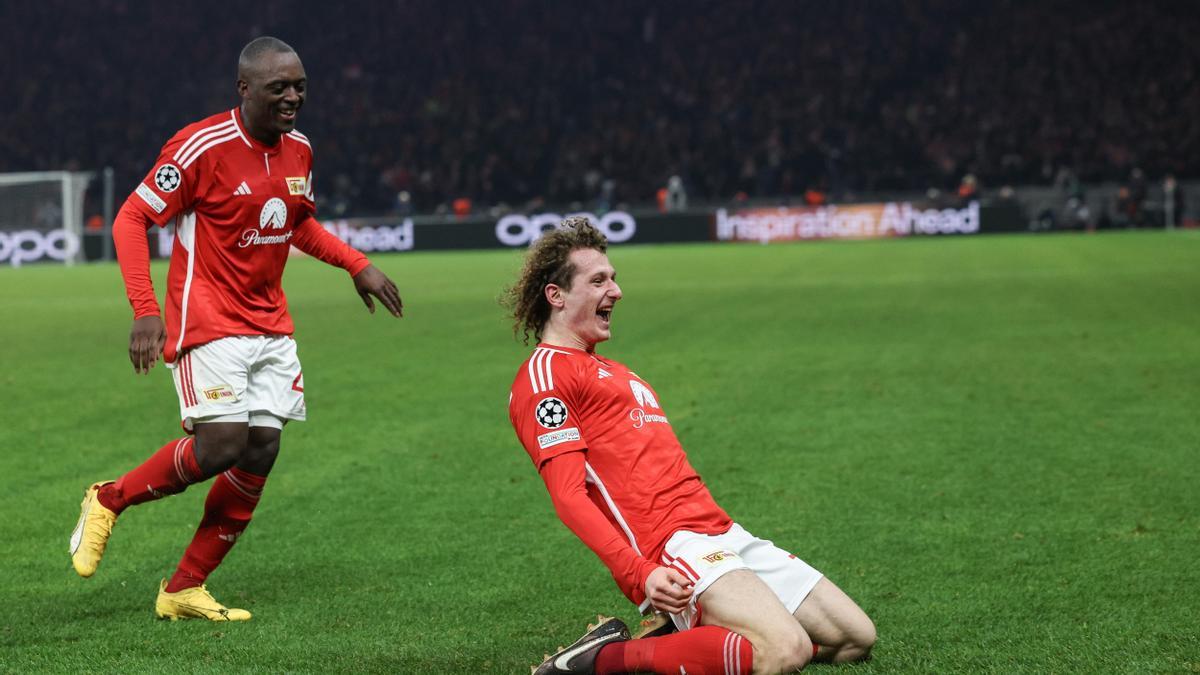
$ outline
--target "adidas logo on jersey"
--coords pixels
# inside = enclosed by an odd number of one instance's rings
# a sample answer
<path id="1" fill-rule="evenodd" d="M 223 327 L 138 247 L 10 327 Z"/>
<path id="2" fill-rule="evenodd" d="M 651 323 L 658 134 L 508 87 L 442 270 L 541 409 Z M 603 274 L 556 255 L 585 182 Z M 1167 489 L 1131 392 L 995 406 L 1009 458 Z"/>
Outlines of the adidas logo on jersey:
<path id="1" fill-rule="evenodd" d="M 601 368 L 598 371 L 598 379 L 603 379 L 607 377 L 612 377 L 612 374 Z"/>
<path id="2" fill-rule="evenodd" d="M 239 186 L 234 192 L 234 195 L 250 195 L 251 191 L 248 185 L 243 181 Z"/>

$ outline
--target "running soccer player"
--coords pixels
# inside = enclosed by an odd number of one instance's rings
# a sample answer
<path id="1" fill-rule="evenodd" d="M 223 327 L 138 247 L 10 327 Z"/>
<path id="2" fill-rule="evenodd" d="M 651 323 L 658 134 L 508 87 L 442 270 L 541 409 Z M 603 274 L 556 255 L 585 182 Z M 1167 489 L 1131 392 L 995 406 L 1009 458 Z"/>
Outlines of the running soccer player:
<path id="1" fill-rule="evenodd" d="M 595 345 L 610 338 L 613 310 L 623 295 L 606 254 L 607 240 L 583 218 L 568 218 L 560 229 L 542 236 L 528 252 L 520 278 L 506 295 L 515 319 L 514 329 L 540 340 L 530 357 L 518 370 L 510 395 L 509 416 L 517 435 L 545 483 L 557 515 L 607 566 L 621 591 L 643 611 L 666 612 L 679 632 L 632 641 L 620 619 L 602 620 L 577 642 L 551 656 L 534 671 L 538 674 L 654 672 L 675 675 L 777 673 L 801 669 L 812 660 L 839 663 L 867 658 L 877 636 L 872 621 L 845 593 L 804 561 L 741 528 L 719 507 L 685 455 L 654 389 L 625 365 L 595 353 Z"/>
<path id="2" fill-rule="evenodd" d="M 252 617 L 247 610 L 226 607 L 211 597 L 204 583 L 246 529 L 278 452 L 285 422 L 305 419 L 304 382 L 281 280 L 290 246 L 348 271 L 369 312 L 375 312 L 374 295 L 393 316 L 402 316 L 402 303 L 395 284 L 358 252 L 327 232 L 314 218 L 311 144 L 294 126 L 306 96 L 307 76 L 296 51 L 275 37 L 260 37 L 244 46 L 236 69 L 240 106 L 184 127 L 165 144 L 153 168 L 127 199 L 114 222 L 114 241 L 134 318 L 128 353 L 136 373 L 148 373 L 160 355 L 173 374 L 186 436 L 168 442 L 146 460 L 115 481 L 100 481 L 87 488 L 69 549 L 76 572 L 86 578 L 95 574 L 116 520 L 126 508 L 183 491 L 190 485 L 216 477 L 207 497 L 202 519 L 173 576 L 161 582 L 155 608 L 159 618 L 240 621 Z M 173 221 L 177 225 L 167 284 L 165 325 L 152 287 L 146 229 Z"/>

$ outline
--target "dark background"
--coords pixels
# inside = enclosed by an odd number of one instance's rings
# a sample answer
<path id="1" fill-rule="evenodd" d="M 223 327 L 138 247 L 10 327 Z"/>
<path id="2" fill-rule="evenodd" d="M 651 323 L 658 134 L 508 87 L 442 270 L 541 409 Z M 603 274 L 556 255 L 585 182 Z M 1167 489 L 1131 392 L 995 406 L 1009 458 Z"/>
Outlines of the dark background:
<path id="1" fill-rule="evenodd" d="M 310 95 L 298 125 L 315 143 L 319 203 L 325 216 L 447 211 L 461 197 L 476 211 L 498 204 L 531 211 L 549 205 L 603 210 L 619 205 L 651 204 L 670 176 L 679 174 L 693 204 L 800 195 L 814 189 L 838 201 L 886 191 L 956 190 L 967 173 L 990 191 L 1005 185 L 1071 185 L 1075 182 L 1157 182 L 1170 172 L 1182 178 L 1200 177 L 1199 6 L 1192 2 L 843 2 L 452 2 L 330 3 L 326 2 L 178 3 L 49 0 L 0 4 L 0 75 L 7 91 L 0 113 L 0 171 L 115 168 L 118 201 L 148 169 L 162 143 L 183 125 L 235 105 L 235 61 L 240 48 L 255 35 L 272 34 L 295 46 L 309 71 Z"/>

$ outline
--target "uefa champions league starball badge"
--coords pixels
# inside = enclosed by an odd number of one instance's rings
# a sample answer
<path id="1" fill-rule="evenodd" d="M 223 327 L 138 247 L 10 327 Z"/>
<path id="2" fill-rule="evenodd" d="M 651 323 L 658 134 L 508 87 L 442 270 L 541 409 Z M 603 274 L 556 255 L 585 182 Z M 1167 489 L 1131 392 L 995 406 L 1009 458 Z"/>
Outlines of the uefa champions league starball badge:
<path id="1" fill-rule="evenodd" d="M 548 429 L 554 429 L 562 426 L 568 418 L 568 412 L 567 408 L 563 402 L 556 398 L 546 398 L 539 402 L 535 410 L 535 416 L 540 425 Z"/>
<path id="2" fill-rule="evenodd" d="M 157 171 L 154 178 L 155 184 L 160 191 L 167 193 L 172 192 L 178 188 L 181 181 L 181 175 L 179 169 L 171 164 L 163 164 Z"/>

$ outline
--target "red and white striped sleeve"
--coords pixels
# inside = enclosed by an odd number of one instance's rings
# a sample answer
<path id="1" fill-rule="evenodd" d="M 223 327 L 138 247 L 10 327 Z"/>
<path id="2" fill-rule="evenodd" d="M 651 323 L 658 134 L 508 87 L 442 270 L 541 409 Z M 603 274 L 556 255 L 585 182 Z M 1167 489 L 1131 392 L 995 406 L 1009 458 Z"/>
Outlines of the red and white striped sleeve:
<path id="1" fill-rule="evenodd" d="M 569 353 L 548 347 L 538 347 L 518 373 L 512 389 L 509 407 L 510 420 L 519 439 L 538 469 L 547 461 L 561 454 L 583 450 L 588 446 L 578 424 L 579 402 L 582 398 L 575 365 L 571 363 Z"/>
<path id="2" fill-rule="evenodd" d="M 229 119 L 224 122 L 215 121 L 188 126 L 171 138 L 163 147 L 154 165 L 125 202 L 136 207 L 153 222 L 162 225 L 169 223 L 180 213 L 191 210 L 212 178 L 205 176 L 205 153 L 211 147 L 238 137 L 240 133 L 234 119 Z"/>
<path id="3" fill-rule="evenodd" d="M 113 222 L 114 244 L 127 295 L 136 318 L 159 315 L 160 311 L 151 280 L 148 242 L 146 231 L 151 224 L 166 225 L 180 213 L 191 209 L 201 190 L 202 176 L 198 159 L 211 144 L 229 140 L 228 133 L 235 128 L 234 121 L 224 123 L 193 125 L 181 130 L 163 146 L 154 165 L 125 201 Z"/>

